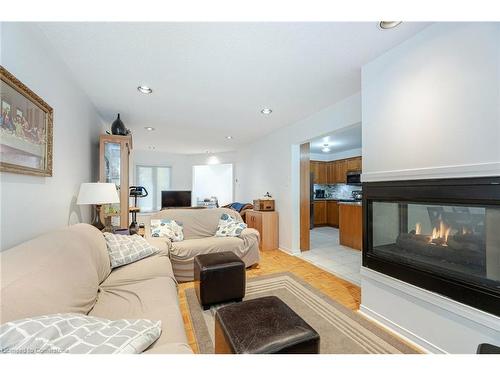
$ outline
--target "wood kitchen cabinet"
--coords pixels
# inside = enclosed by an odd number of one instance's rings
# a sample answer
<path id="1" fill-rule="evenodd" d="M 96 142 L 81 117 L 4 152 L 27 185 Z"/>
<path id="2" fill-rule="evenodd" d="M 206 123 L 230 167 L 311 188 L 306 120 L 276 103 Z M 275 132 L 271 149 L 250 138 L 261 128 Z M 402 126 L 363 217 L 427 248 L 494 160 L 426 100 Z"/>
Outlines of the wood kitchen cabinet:
<path id="1" fill-rule="evenodd" d="M 325 183 L 330 184 L 335 184 L 336 180 L 335 167 L 335 162 L 333 161 L 329 162 L 326 162 L 326 173 L 327 177 L 326 178 L 327 182 Z"/>
<path id="2" fill-rule="evenodd" d="M 330 226 L 335 227 L 339 227 L 339 205 L 337 201 L 327 201 L 327 225 Z"/>
<path id="3" fill-rule="evenodd" d="M 358 204 L 343 204 L 342 202 L 339 206 L 339 239 L 341 245 L 347 246 L 355 249 L 362 250 L 362 206 Z"/>
<path id="4" fill-rule="evenodd" d="M 328 183 L 327 180 L 327 167 L 325 162 L 317 161 L 311 161 L 310 164 L 310 172 L 313 173 L 313 183 L 318 184 L 324 184 Z"/>
<path id="5" fill-rule="evenodd" d="M 279 245 L 279 237 L 278 214 L 276 211 L 258 211 L 250 210 L 246 212 L 245 217 L 247 227 L 256 229 L 260 235 L 260 241 L 259 246 L 262 251 L 269 250 L 278 249 Z"/>
<path id="6" fill-rule="evenodd" d="M 327 224 L 327 201 L 315 201 L 314 204 L 314 226 L 322 226 Z"/>
<path id="7" fill-rule="evenodd" d="M 362 158 L 360 157 L 357 157 L 353 158 L 347 159 L 347 167 L 346 171 L 361 171 L 362 169 Z"/>
<path id="8" fill-rule="evenodd" d="M 338 183 L 346 183 L 347 166 L 347 162 L 344 158 L 344 160 L 339 160 L 335 162 L 335 182 Z"/>

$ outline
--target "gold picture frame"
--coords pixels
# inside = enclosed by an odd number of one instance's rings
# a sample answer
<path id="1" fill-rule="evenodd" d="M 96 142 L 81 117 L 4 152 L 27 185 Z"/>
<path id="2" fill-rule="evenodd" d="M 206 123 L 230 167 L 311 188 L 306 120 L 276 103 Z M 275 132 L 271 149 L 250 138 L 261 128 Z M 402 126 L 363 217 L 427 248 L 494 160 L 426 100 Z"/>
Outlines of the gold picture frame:
<path id="1" fill-rule="evenodd" d="M 0 171 L 5 172 L 51 177 L 53 173 L 53 109 L 42 99 L 2 66 L 0 67 Z"/>

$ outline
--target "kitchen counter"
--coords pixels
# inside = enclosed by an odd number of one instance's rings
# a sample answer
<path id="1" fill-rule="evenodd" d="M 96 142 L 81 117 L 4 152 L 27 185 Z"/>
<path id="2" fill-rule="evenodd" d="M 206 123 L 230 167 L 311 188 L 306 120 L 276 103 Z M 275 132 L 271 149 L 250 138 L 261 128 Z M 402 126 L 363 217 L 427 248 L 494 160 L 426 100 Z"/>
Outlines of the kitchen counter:
<path id="1" fill-rule="evenodd" d="M 342 205 L 347 205 L 362 206 L 362 201 L 339 201 L 339 204 Z"/>

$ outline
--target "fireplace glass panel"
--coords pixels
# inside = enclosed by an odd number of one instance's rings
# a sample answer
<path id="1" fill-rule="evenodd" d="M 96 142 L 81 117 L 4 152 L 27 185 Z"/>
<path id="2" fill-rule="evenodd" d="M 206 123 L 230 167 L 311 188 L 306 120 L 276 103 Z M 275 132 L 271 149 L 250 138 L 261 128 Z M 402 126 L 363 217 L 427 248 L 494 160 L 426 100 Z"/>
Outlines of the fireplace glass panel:
<path id="1" fill-rule="evenodd" d="M 372 234 L 373 254 L 389 260 L 400 262 L 436 273 L 498 289 L 500 285 L 500 207 L 427 204 L 406 202 L 394 202 L 372 201 L 373 230 Z"/>

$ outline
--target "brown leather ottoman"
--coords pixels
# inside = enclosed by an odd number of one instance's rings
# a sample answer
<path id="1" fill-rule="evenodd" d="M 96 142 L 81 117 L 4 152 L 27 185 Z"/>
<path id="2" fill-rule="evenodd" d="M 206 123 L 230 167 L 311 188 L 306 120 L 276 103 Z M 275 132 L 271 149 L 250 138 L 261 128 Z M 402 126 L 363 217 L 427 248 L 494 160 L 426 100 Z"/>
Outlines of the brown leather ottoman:
<path id="1" fill-rule="evenodd" d="M 319 354 L 320 338 L 318 333 L 301 318 L 286 304 L 276 297 L 271 296 L 246 301 L 222 307 L 217 310 L 215 317 L 215 353 L 238 354 Z"/>
<path id="2" fill-rule="evenodd" d="M 208 309 L 211 305 L 230 301 L 240 302 L 245 294 L 246 279 L 244 262 L 235 254 L 231 252 L 214 253 L 199 255 L 194 258 L 194 269 L 195 289 L 198 299 L 204 310 Z"/>

